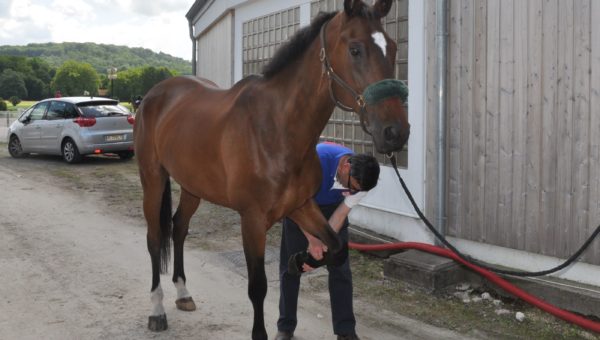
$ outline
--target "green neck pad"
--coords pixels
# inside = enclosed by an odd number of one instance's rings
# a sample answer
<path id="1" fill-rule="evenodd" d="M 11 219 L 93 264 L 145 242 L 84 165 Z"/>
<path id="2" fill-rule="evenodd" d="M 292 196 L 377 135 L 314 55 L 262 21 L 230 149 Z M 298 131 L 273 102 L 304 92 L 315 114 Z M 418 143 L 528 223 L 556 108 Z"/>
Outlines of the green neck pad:
<path id="1" fill-rule="evenodd" d="M 373 105 L 378 103 L 386 99 L 394 97 L 398 97 L 404 102 L 406 102 L 408 94 L 408 89 L 406 85 L 403 81 L 394 79 L 385 79 L 378 82 L 374 83 L 370 85 L 364 90 L 363 95 L 366 105 Z"/>

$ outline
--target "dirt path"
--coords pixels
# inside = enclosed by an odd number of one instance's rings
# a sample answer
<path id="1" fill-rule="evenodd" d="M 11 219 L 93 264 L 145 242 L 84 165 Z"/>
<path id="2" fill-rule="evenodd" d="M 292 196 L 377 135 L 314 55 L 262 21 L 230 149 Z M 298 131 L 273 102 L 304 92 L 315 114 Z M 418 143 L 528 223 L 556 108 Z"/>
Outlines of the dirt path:
<path id="1" fill-rule="evenodd" d="M 137 213 L 128 214 L 126 205 L 115 208 L 103 201 L 105 197 L 76 179 L 64 174 L 65 182 L 72 181 L 72 189 L 53 184 L 46 171 L 63 171 L 54 169 L 60 160 L 40 158 L 18 162 L 0 154 L 0 269 L 0 338 L 5 339 L 208 339 L 249 339 L 252 309 L 246 294 L 246 280 L 241 258 L 241 247 L 226 252 L 199 249 L 190 245 L 186 250 L 186 271 L 189 289 L 200 309 L 188 314 L 174 309 L 175 290 L 168 275 L 162 278 L 169 329 L 162 333 L 152 333 L 146 329 L 147 316 L 150 310 L 149 290 L 151 273 L 145 242 L 144 222 Z M 465 339 L 465 336 L 427 325 L 392 312 L 387 312 L 365 302 L 358 302 L 359 306 L 357 329 L 362 339 Z M 304 290 L 300 298 L 299 320 L 296 339 L 333 339 L 326 291 L 310 293 Z M 265 318 L 269 334 L 274 337 L 277 314 L 278 292 L 274 260 L 268 258 L 269 291 L 265 304 Z M 92 172 L 97 164 L 80 166 L 76 171 Z M 270 249 L 268 253 L 273 258 L 277 250 Z M 131 203 L 136 210 L 139 203 Z"/>

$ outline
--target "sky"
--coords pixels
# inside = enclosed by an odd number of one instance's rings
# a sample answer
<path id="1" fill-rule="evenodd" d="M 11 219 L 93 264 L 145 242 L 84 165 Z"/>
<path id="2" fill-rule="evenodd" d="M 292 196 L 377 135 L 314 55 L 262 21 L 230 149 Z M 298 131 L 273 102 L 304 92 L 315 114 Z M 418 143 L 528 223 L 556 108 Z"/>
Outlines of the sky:
<path id="1" fill-rule="evenodd" d="M 26 45 L 30 43 L 63 42 L 88 42 L 147 48 L 155 52 L 161 52 L 190 61 L 192 53 L 192 43 L 189 37 L 189 27 L 186 15 L 195 0 L 0 0 L 0 45 Z"/>

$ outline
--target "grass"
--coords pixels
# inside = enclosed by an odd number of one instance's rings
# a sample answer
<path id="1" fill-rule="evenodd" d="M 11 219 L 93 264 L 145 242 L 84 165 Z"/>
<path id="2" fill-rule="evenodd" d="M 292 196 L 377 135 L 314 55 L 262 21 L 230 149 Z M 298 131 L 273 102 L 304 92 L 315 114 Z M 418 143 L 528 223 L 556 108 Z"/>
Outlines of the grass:
<path id="1" fill-rule="evenodd" d="M 376 305 L 439 327 L 453 330 L 459 333 L 467 335 L 472 334 L 485 335 L 490 338 L 497 339 L 597 339 L 594 335 L 574 325 L 569 324 L 550 315 L 521 301 L 495 298 L 500 301 L 500 305 L 496 305 L 490 301 L 482 300 L 478 302 L 465 303 L 451 292 L 444 294 L 434 295 L 397 280 L 385 278 L 383 274 L 383 261 L 378 258 L 355 251 L 351 251 L 351 256 L 355 296 L 365 299 Z M 514 316 L 517 311 L 525 312 L 526 318 L 523 322 L 517 321 Z M 500 309 L 511 311 L 507 314 L 498 315 L 496 311 Z M 470 293 L 471 297 L 479 296 L 482 292 L 474 290 Z"/>
<path id="2" fill-rule="evenodd" d="M 7 110 L 10 111 L 15 111 L 24 110 L 30 107 L 36 103 L 38 102 L 36 101 L 22 101 L 18 104 L 15 107 L 10 101 L 6 100 L 5 101 L 5 102 L 7 106 Z"/>

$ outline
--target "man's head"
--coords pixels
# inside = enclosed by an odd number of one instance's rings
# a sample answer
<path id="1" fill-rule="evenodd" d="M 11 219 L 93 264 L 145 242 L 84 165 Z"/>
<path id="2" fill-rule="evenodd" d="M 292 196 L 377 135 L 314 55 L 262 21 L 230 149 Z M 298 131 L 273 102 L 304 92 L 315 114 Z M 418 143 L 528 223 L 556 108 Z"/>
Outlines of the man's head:
<path id="1" fill-rule="evenodd" d="M 338 170 L 338 180 L 352 192 L 363 191 L 368 191 L 375 187 L 379 177 L 380 169 L 378 161 L 373 156 L 365 154 L 353 154 L 355 155 L 346 156 L 341 158 Z"/>

